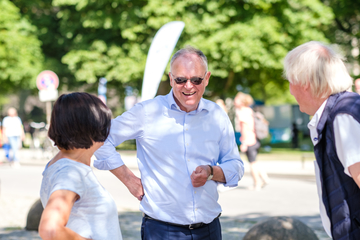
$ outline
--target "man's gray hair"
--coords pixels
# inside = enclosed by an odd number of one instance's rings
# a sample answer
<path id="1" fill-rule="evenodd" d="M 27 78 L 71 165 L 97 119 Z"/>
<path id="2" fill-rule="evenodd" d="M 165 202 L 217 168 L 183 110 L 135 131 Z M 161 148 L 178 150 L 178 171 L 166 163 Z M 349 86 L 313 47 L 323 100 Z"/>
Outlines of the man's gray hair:
<path id="1" fill-rule="evenodd" d="M 288 53 L 284 61 L 284 77 L 291 83 L 296 85 L 300 83 L 301 87 L 309 82 L 311 91 L 313 97 L 326 97 L 329 95 L 348 90 L 352 85 L 352 80 L 344 64 L 342 56 L 337 53 L 332 49 L 324 44 L 316 41 L 311 41 L 297 47 Z"/>
<path id="2" fill-rule="evenodd" d="M 202 51 L 191 46 L 187 46 L 184 48 L 179 50 L 172 56 L 170 64 L 170 71 L 171 73 L 171 69 L 173 62 L 179 57 L 188 54 L 194 54 L 201 58 L 205 67 L 207 73 L 208 69 L 208 65 L 207 58 Z"/>

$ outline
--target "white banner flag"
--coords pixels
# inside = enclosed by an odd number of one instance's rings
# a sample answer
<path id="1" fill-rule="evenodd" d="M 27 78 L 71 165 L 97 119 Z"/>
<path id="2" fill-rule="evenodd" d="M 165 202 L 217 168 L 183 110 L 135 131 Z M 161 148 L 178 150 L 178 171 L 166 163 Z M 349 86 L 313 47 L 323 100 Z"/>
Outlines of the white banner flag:
<path id="1" fill-rule="evenodd" d="M 174 21 L 166 24 L 161 27 L 156 34 L 153 40 L 148 53 L 144 74 L 142 89 L 142 93 L 141 100 L 142 101 L 154 98 L 157 92 L 158 88 L 160 82 L 170 57 L 185 25 L 184 22 L 178 21 Z"/>

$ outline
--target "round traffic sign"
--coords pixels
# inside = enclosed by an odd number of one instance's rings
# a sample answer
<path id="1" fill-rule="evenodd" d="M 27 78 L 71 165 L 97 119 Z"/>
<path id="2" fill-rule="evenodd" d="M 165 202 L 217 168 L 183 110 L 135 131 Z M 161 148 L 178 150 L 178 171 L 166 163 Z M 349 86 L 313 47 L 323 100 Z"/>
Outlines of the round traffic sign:
<path id="1" fill-rule="evenodd" d="M 39 90 L 57 89 L 59 82 L 58 76 L 54 72 L 49 70 L 44 70 L 46 71 L 43 71 L 38 75 L 36 80 L 36 84 Z"/>

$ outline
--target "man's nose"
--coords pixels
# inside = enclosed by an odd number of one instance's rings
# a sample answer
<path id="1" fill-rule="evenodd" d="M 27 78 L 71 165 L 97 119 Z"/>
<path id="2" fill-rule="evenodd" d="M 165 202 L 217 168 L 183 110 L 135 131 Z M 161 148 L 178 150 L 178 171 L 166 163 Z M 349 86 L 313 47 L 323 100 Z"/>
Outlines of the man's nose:
<path id="1" fill-rule="evenodd" d="M 192 88 L 193 87 L 193 83 L 189 80 L 191 79 L 188 79 L 185 84 L 184 86 L 187 88 Z"/>

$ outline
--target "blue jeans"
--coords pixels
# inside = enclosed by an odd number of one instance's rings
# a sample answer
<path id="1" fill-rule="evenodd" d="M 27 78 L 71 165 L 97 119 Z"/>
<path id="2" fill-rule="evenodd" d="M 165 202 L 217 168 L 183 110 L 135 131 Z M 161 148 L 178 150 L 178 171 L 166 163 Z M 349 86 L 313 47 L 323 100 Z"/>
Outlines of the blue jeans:
<path id="1" fill-rule="evenodd" d="M 10 136 L 12 137 L 8 137 L 8 142 L 9 140 L 10 147 L 12 151 L 12 157 L 8 156 L 10 157 L 10 161 L 17 161 L 19 160 L 17 156 L 17 152 L 18 152 L 21 141 L 20 136 Z"/>
<path id="2" fill-rule="evenodd" d="M 195 229 L 190 229 L 182 227 L 172 225 L 143 217 L 141 229 L 141 234 L 142 240 L 222 240 L 221 231 L 221 227 L 220 222 L 218 217 L 210 223 L 202 227 Z"/>

